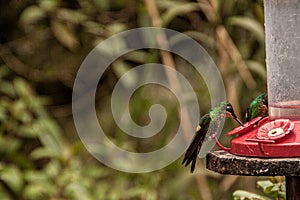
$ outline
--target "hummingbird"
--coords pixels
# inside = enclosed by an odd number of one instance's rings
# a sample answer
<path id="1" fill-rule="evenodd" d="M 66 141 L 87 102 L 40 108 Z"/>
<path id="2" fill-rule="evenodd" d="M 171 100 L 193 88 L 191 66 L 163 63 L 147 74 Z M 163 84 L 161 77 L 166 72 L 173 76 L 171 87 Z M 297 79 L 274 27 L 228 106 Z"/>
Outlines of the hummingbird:
<path id="1" fill-rule="evenodd" d="M 211 128 L 210 133 L 214 133 L 212 135 L 214 138 L 214 134 L 217 130 L 220 125 L 221 119 L 228 117 L 236 120 L 239 124 L 243 126 L 243 124 L 237 117 L 234 112 L 233 108 L 231 104 L 227 102 L 222 102 L 213 108 L 206 114 L 200 119 L 199 124 L 196 129 L 195 135 L 194 136 L 184 156 L 184 158 L 182 162 L 185 166 L 185 167 L 191 163 L 191 167 L 190 171 L 192 174 L 195 168 L 196 161 L 202 145 L 206 137 L 207 132 L 208 132 Z"/>
<path id="2" fill-rule="evenodd" d="M 248 122 L 255 118 L 260 116 L 263 118 L 267 116 L 268 116 L 268 98 L 266 93 L 262 93 L 262 94 L 255 98 L 251 103 L 247 110 L 246 115 L 246 122 Z"/>

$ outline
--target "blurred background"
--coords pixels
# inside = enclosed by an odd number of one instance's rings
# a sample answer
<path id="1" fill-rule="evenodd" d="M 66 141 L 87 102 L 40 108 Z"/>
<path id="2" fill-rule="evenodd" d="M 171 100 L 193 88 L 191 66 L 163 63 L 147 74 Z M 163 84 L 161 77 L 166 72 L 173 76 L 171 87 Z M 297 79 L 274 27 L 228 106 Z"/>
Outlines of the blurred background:
<path id="1" fill-rule="evenodd" d="M 266 82 L 263 1 L 259 0 L 133 0 L 22 0 L 0 1 L 0 199 L 49 199 L 53 200 L 74 199 L 82 200 L 105 199 L 141 199 L 145 200 L 166 199 L 232 199 L 233 192 L 238 189 L 259 193 L 255 177 L 224 176 L 206 170 L 204 160 L 200 161 L 195 173 L 190 175 L 189 170 L 181 165 L 182 157 L 170 165 L 158 171 L 142 174 L 133 174 L 117 171 L 102 164 L 92 157 L 85 149 L 76 132 L 72 116 L 72 89 L 76 74 L 83 60 L 94 47 L 102 41 L 117 33 L 139 27 L 157 26 L 169 28 L 188 35 L 201 44 L 215 61 L 223 77 L 228 100 L 232 103 L 237 114 L 243 121 L 247 107 L 255 96 L 266 91 Z M 163 87 L 158 88 L 152 85 L 141 87 L 133 95 L 130 104 L 130 109 L 133 120 L 141 126 L 149 123 L 148 111 L 151 105 L 158 103 L 164 106 L 169 114 L 165 127 L 155 136 L 145 139 L 140 139 L 128 136 L 117 127 L 113 119 L 110 107 L 110 97 L 114 86 L 122 74 L 136 66 L 147 63 L 166 63 L 165 55 L 154 49 L 147 49 L 132 52 L 122 56 L 114 62 L 101 78 L 96 97 L 96 108 L 99 120 L 106 134 L 115 144 L 124 149 L 136 152 L 149 152 L 166 145 L 177 131 L 179 120 L 177 111 L 178 103 L 174 95 Z M 170 54 L 175 68 L 189 80 L 197 95 L 202 115 L 210 109 L 210 97 L 204 81 L 187 62 L 175 55 Z M 223 132 L 230 130 L 237 125 L 227 119 Z M 229 146 L 230 138 L 221 137 L 222 144 Z"/>

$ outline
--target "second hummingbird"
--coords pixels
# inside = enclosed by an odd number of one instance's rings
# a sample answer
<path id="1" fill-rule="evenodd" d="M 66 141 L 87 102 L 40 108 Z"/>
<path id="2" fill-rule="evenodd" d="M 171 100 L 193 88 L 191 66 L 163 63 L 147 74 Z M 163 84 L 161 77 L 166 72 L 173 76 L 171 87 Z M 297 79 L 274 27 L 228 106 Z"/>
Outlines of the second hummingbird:
<path id="1" fill-rule="evenodd" d="M 250 121 L 255 118 L 260 116 L 263 118 L 267 116 L 268 116 L 268 97 L 266 93 L 262 93 L 262 94 L 256 97 L 251 103 L 247 110 L 246 117 L 246 122 Z"/>
<path id="2" fill-rule="evenodd" d="M 191 174 L 194 171 L 197 158 L 204 140 L 209 129 L 215 129 L 209 131 L 214 134 L 217 130 L 220 125 L 222 118 L 229 117 L 236 120 L 239 124 L 243 126 L 243 124 L 237 117 L 234 112 L 233 108 L 231 104 L 227 102 L 222 102 L 213 108 L 206 114 L 200 119 L 199 125 L 198 125 L 194 136 L 185 154 L 184 158 L 182 162 L 185 166 L 189 165 L 191 162 Z"/>

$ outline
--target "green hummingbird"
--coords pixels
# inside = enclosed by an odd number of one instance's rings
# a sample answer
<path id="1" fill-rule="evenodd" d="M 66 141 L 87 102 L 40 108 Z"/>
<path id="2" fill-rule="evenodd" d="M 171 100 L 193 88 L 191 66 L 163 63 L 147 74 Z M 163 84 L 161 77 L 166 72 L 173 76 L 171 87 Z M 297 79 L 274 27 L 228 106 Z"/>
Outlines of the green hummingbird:
<path id="1" fill-rule="evenodd" d="M 255 118 L 260 116 L 263 118 L 267 116 L 268 116 L 268 98 L 266 93 L 262 93 L 262 94 L 255 98 L 251 103 L 247 110 L 246 117 L 246 122 L 248 122 Z"/>
<path id="2" fill-rule="evenodd" d="M 243 126 L 243 124 L 237 117 L 234 112 L 233 108 L 231 104 L 227 102 L 222 102 L 213 108 L 206 114 L 200 119 L 199 124 L 196 129 L 196 131 L 191 143 L 185 153 L 184 158 L 182 162 L 185 166 L 185 167 L 191 163 L 191 168 L 190 172 L 193 173 L 195 166 L 197 158 L 204 140 L 205 140 L 207 132 L 208 132 L 210 128 L 210 133 L 214 133 L 212 135 L 213 137 L 220 125 L 220 123 L 222 118 L 229 117 L 236 120 L 237 122 Z"/>

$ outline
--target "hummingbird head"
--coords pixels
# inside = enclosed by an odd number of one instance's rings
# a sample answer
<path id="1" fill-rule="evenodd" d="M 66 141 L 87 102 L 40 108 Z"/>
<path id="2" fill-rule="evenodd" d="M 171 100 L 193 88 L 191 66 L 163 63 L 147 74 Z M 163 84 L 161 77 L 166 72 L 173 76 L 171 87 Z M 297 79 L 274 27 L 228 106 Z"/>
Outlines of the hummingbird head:
<path id="1" fill-rule="evenodd" d="M 268 106 L 268 99 L 267 94 L 264 93 L 258 97 L 260 98 L 258 101 L 260 105 L 260 107 L 266 110 L 267 110 Z"/>
<path id="2" fill-rule="evenodd" d="M 239 120 L 234 112 L 232 105 L 229 103 L 227 103 L 226 106 L 225 110 L 226 108 L 226 117 L 229 117 L 235 120 L 242 126 L 243 126 L 243 123 Z"/>
<path id="3" fill-rule="evenodd" d="M 268 115 L 268 97 L 266 93 L 264 93 L 260 95 L 253 100 L 247 110 L 246 115 L 246 120 L 247 122 L 255 118 L 256 117 L 261 116 L 263 117 Z"/>
<path id="4" fill-rule="evenodd" d="M 268 99 L 267 94 L 264 93 L 261 98 L 261 102 L 265 105 L 268 106 Z"/>

